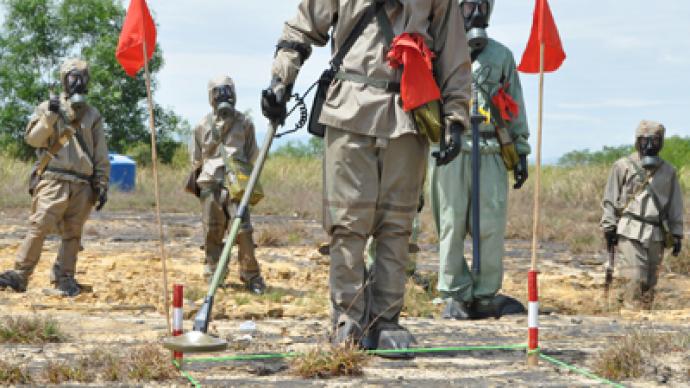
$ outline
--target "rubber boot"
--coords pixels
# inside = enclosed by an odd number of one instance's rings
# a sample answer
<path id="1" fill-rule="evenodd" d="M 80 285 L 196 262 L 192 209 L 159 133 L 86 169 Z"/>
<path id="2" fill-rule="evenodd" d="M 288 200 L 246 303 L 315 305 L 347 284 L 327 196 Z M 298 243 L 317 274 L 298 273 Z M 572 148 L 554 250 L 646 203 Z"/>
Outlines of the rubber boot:
<path id="1" fill-rule="evenodd" d="M 56 286 L 58 282 L 58 278 L 59 280 L 62 275 L 62 272 L 60 266 L 58 262 L 55 262 L 51 268 L 50 275 L 50 284 Z"/>
<path id="2" fill-rule="evenodd" d="M 0 273 L 0 289 L 10 288 L 16 292 L 25 292 L 27 287 L 27 281 L 20 276 L 16 271 L 10 271 L 12 270 Z"/>
<path id="3" fill-rule="evenodd" d="M 470 318 L 470 312 L 465 302 L 460 302 L 452 298 L 446 298 L 446 305 L 443 311 L 441 316 L 443 319 L 447 319 L 466 320 Z"/>
<path id="4" fill-rule="evenodd" d="M 337 346 L 350 344 L 359 345 L 363 335 L 363 331 L 361 325 L 356 321 L 344 314 L 341 314 L 334 326 L 331 341 L 334 346 Z"/>
<path id="5" fill-rule="evenodd" d="M 402 350 L 409 349 L 417 343 L 414 337 L 406 328 L 395 322 L 382 322 L 377 324 L 373 331 L 374 339 L 377 350 Z M 415 357 L 413 353 L 405 352 L 401 352 L 397 353 L 388 353 L 380 354 L 378 355 L 385 358 L 404 359 L 410 359 Z"/>
<path id="6" fill-rule="evenodd" d="M 515 315 L 526 314 L 527 312 L 523 304 L 512 297 L 499 294 L 490 299 L 489 298 L 476 300 L 471 304 L 470 317 L 475 320 L 493 318 L 498 319 L 505 315 Z"/>
<path id="7" fill-rule="evenodd" d="M 56 289 L 60 292 L 61 296 L 70 297 L 75 297 L 81 293 L 81 289 L 76 281 L 73 276 L 68 275 L 64 275 L 59 278 L 57 284 Z"/>

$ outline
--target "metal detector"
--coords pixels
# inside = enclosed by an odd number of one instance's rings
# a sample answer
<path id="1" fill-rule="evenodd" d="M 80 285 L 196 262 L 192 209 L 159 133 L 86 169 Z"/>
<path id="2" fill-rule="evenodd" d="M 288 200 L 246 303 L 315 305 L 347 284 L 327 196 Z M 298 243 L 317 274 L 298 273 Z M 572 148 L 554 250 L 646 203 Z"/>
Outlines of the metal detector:
<path id="1" fill-rule="evenodd" d="M 277 123 L 271 122 L 258 157 L 249 179 L 234 219 L 219 262 L 214 273 L 208 292 L 203 304 L 195 316 L 193 330 L 180 336 L 166 338 L 163 342 L 163 346 L 170 350 L 186 353 L 222 351 L 226 349 L 228 345 L 227 341 L 206 334 L 209 326 L 215 293 L 223 278 L 223 274 L 230 258 L 232 247 L 235 243 L 242 221 L 246 216 L 251 195 L 262 171 L 265 161 L 278 127 Z"/>
<path id="2" fill-rule="evenodd" d="M 473 82 L 472 89 L 471 128 L 472 143 L 471 158 L 472 173 L 471 188 L 471 208 L 472 218 L 471 222 L 472 230 L 472 245 L 473 249 L 472 266 L 472 272 L 477 276 L 481 270 L 480 241 L 480 143 L 480 138 L 479 125 L 486 119 L 479 113 L 478 90 L 480 86 Z"/>

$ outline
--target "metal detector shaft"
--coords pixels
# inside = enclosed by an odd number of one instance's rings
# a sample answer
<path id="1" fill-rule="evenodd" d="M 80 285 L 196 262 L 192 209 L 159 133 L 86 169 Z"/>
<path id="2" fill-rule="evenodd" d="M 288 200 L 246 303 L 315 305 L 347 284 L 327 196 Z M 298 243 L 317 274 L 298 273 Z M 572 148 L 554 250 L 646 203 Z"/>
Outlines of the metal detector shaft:
<path id="1" fill-rule="evenodd" d="M 608 250 L 609 250 L 609 255 L 605 270 L 605 292 L 608 294 L 611 285 L 613 281 L 613 277 L 615 261 L 615 246 L 611 246 Z"/>
<path id="2" fill-rule="evenodd" d="M 234 218 L 219 261 L 210 284 L 208 292 L 203 305 L 197 314 L 195 318 L 193 327 L 195 331 L 207 332 L 208 326 L 210 319 L 214 296 L 220 283 L 227 264 L 231 254 L 232 247 L 235 243 L 242 221 L 246 215 L 251 195 L 262 171 L 266 159 L 274 138 L 278 126 L 271 122 L 258 157 L 254 166 L 237 211 L 235 218 Z"/>
<path id="3" fill-rule="evenodd" d="M 471 114 L 472 138 L 471 163 L 472 170 L 471 193 L 471 210 L 472 218 L 471 222 L 472 230 L 472 245 L 473 249 L 472 266 L 472 270 L 474 274 L 479 274 L 481 270 L 480 241 L 480 146 L 480 140 L 479 125 L 485 118 L 479 113 L 478 90 L 478 86 L 473 84 L 472 110 Z"/>

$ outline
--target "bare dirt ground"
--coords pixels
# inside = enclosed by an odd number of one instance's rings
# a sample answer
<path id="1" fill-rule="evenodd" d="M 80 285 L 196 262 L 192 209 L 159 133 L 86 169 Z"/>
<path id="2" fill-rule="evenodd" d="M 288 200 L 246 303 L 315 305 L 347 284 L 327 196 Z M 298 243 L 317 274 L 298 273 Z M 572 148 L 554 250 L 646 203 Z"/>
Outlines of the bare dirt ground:
<path id="1" fill-rule="evenodd" d="M 71 300 L 47 295 L 44 290 L 49 288 L 48 273 L 60 240 L 51 237 L 46 243 L 43 257 L 24 295 L 0 290 L 0 317 L 37 314 L 54 317 L 69 336 L 68 343 L 41 345 L 0 345 L 0 360 L 23 363 L 35 372 L 53 360 L 70 360 L 95 348 L 128 348 L 145 342 L 154 343 L 167 335 L 161 300 L 161 265 L 153 214 L 107 212 L 94 215 L 85 228 L 82 254 L 78 266 L 77 280 L 93 289 Z M 254 297 L 241 288 L 233 260 L 228 287 L 218 292 L 211 331 L 229 340 L 231 349 L 222 355 L 298 351 L 325 343 L 328 326 L 328 259 L 317 254 L 314 247 L 325 238 L 317 222 L 292 217 L 253 217 L 258 248 L 257 254 L 270 290 L 262 297 Z M 655 309 L 649 313 L 626 310 L 608 311 L 603 296 L 603 257 L 573 256 L 557 245 L 544 245 L 540 253 L 541 341 L 543 352 L 592 370 L 596 354 L 633 330 L 675 333 L 690 332 L 690 278 L 663 272 Z M 305 386 L 389 386 L 468 386 L 593 386 L 597 382 L 544 362 L 534 369 L 526 368 L 524 351 L 480 351 L 425 355 L 403 361 L 373 357 L 364 369 L 364 377 L 306 381 L 291 374 L 288 360 L 188 364 L 185 369 L 203 385 L 238 386 Z M 408 308 L 402 319 L 424 347 L 522 344 L 526 341 L 526 316 L 516 316 L 469 322 L 438 320 L 441 307 L 430 304 Z M 202 276 L 201 226 L 197 214 L 165 214 L 164 219 L 168 243 L 170 282 L 185 284 L 185 315 L 192 316 L 206 290 Z M 632 386 L 656 386 L 665 382 L 673 386 L 690 386 L 690 352 L 664 357 L 661 368 L 649 371 L 637 380 L 622 382 Z M 526 274 L 529 264 L 529 242 L 511 241 L 507 245 L 505 293 L 526 301 Z M 10 268 L 26 228 L 26 213 L 20 211 L 0 212 L 0 269 Z M 419 270 L 432 274 L 438 266 L 434 244 L 422 244 L 419 259 Z M 240 325 L 247 320 L 256 321 L 256 331 L 240 331 Z M 188 381 L 181 378 L 162 385 L 185 385 Z M 185 329 L 191 329 L 191 321 L 185 321 Z"/>

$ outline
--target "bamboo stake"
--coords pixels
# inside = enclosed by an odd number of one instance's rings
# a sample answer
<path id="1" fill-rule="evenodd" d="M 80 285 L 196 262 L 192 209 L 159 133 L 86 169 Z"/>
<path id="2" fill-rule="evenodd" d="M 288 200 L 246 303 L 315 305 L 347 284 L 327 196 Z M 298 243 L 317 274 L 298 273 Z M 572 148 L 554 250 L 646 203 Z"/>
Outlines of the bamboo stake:
<path id="1" fill-rule="evenodd" d="M 163 283 L 163 296 L 164 310 L 166 318 L 167 332 L 171 332 L 171 326 L 169 308 L 168 282 L 167 265 L 167 257 L 165 247 L 165 239 L 163 227 L 161 219 L 159 179 L 157 165 L 157 147 L 153 103 L 151 91 L 151 86 L 146 43 L 146 39 L 143 39 L 144 64 L 146 87 L 149 115 L 149 122 L 151 137 L 152 165 L 154 180 L 154 186 L 156 213 L 156 219 L 158 227 L 161 256 Z"/>

